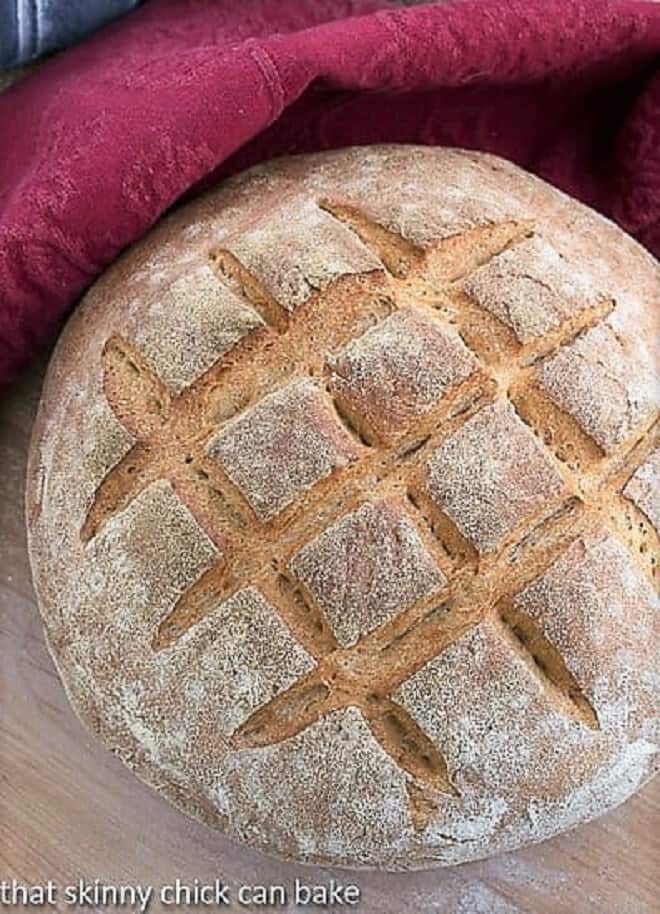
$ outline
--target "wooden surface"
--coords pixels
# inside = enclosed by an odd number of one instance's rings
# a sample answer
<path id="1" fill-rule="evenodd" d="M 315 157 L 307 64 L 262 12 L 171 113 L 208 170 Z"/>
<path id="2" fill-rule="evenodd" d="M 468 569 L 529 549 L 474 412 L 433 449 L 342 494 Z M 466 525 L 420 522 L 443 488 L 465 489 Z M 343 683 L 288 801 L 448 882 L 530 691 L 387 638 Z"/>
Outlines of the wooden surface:
<path id="1" fill-rule="evenodd" d="M 660 868 L 653 869 L 660 856 L 660 778 L 616 811 L 567 835 L 513 854 L 447 870 L 401 875 L 331 871 L 283 864 L 244 849 L 180 814 L 140 782 L 81 727 L 68 705 L 46 648 L 30 582 L 23 518 L 23 481 L 28 440 L 40 385 L 39 370 L 18 384 L 9 397 L 0 402 L 0 881 L 13 879 L 35 884 L 52 878 L 60 887 L 81 879 L 120 884 L 148 883 L 158 888 L 178 877 L 185 882 L 223 880 L 236 892 L 239 884 L 276 884 L 290 887 L 297 876 L 306 882 L 327 883 L 332 878 L 361 887 L 360 905 L 326 910 L 356 910 L 364 914 L 643 914 L 660 913 Z M 228 911 L 314 911 L 292 904 L 269 908 L 233 903 Z M 83 910 L 65 906 L 45 910 Z M 148 910 L 163 910 L 157 901 Z M 85 911 L 117 909 L 87 907 Z"/>

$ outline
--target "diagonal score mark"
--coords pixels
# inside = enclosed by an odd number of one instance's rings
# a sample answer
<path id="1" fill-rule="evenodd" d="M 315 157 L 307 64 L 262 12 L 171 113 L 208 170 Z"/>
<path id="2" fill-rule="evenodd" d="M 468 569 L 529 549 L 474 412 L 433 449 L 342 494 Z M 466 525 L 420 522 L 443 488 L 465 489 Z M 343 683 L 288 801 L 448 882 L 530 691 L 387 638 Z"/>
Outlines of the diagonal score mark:
<path id="1" fill-rule="evenodd" d="M 103 385 L 106 398 L 118 419 L 133 436 L 140 440 L 148 440 L 161 429 L 169 417 L 172 405 L 172 397 L 168 388 L 149 366 L 139 350 L 118 335 L 114 335 L 105 344 L 102 356 L 102 361 L 104 372 Z"/>
<path id="2" fill-rule="evenodd" d="M 129 451 L 112 469 L 105 477 L 98 488 L 81 529 L 81 539 L 85 544 L 101 532 L 110 517 L 128 507 L 133 500 L 153 482 L 159 478 L 160 474 L 155 465 L 152 449 L 146 444 L 138 442 Z"/>
<path id="3" fill-rule="evenodd" d="M 612 313 L 615 307 L 615 303 L 612 299 L 601 298 L 560 323 L 554 330 L 547 333 L 541 338 L 522 345 L 520 360 L 523 366 L 537 362 L 554 354 L 560 349 L 576 340 L 578 336 L 596 327 Z"/>
<path id="4" fill-rule="evenodd" d="M 456 282 L 512 246 L 533 234 L 534 223 L 528 220 L 506 220 L 494 223 L 483 223 L 440 239 L 428 248 L 422 248 L 409 241 L 400 234 L 384 226 L 367 215 L 357 207 L 324 198 L 319 201 L 320 208 L 351 229 L 385 266 L 389 273 L 399 279 L 425 280 L 424 272 L 430 267 L 436 279 L 443 284 Z"/>
<path id="5" fill-rule="evenodd" d="M 399 234 L 388 229 L 366 216 L 358 207 L 334 202 L 327 199 L 323 199 L 318 202 L 320 209 L 332 216 L 338 221 L 350 228 L 383 264 L 392 276 L 405 277 L 413 265 L 419 264 L 425 255 L 422 249 L 409 242 Z"/>
<path id="6" fill-rule="evenodd" d="M 405 709 L 391 699 L 373 695 L 360 707 L 373 734 L 386 753 L 403 769 L 410 774 L 415 781 L 442 793 L 459 795 L 451 781 L 446 760 L 437 747 Z"/>
<path id="7" fill-rule="evenodd" d="M 186 506 L 200 527 L 221 552 L 225 552 L 233 545 L 241 540 L 248 523 L 249 508 L 238 491 L 211 461 L 197 455 L 188 454 L 183 458 L 165 470 L 165 474 L 182 503 Z"/>
<path id="8" fill-rule="evenodd" d="M 640 466 L 645 462 L 660 445 L 660 417 L 653 417 L 649 422 L 648 426 L 643 428 L 639 434 L 634 436 L 632 443 L 627 447 L 628 442 L 624 442 L 621 454 L 615 454 L 616 471 L 611 480 L 612 484 L 618 491 L 622 491 Z"/>
<path id="9" fill-rule="evenodd" d="M 351 701 L 351 695 L 342 696 L 325 682 L 321 671 L 318 667 L 251 715 L 233 734 L 231 742 L 234 749 L 259 748 L 271 745 L 295 736 L 324 716 L 349 705 Z"/>
<path id="10" fill-rule="evenodd" d="M 263 285 L 229 250 L 219 248 L 212 251 L 209 256 L 211 261 L 216 267 L 221 276 L 237 287 L 242 296 L 248 300 L 261 316 L 265 323 L 275 329 L 277 333 L 282 334 L 287 332 L 292 315 L 276 298 L 269 293 Z"/>
<path id="11" fill-rule="evenodd" d="M 647 578 L 652 587 L 657 588 L 660 571 L 660 535 L 643 510 L 628 496 L 621 494 L 616 500 L 612 499 L 610 505 L 602 508 L 605 513 L 604 525 L 610 527 L 620 540 L 628 545 L 630 552 L 641 571 Z"/>
<path id="12" fill-rule="evenodd" d="M 323 611 L 308 589 L 290 574 L 279 571 L 274 576 L 268 575 L 261 579 L 258 588 L 278 613 L 289 629 L 310 655 L 317 659 L 339 649 L 339 644 Z"/>
<path id="13" fill-rule="evenodd" d="M 496 608 L 496 613 L 502 628 L 503 636 L 532 670 L 541 683 L 550 702 L 562 712 L 593 730 L 599 730 L 600 726 L 596 712 L 582 691 L 575 678 L 568 668 L 560 652 L 544 634 L 539 624 L 527 614 L 516 607 L 511 598 L 500 601 Z"/>
<path id="14" fill-rule="evenodd" d="M 510 219 L 505 221 L 481 224 L 449 236 L 428 254 L 429 264 L 435 278 L 440 278 L 451 287 L 455 287 L 473 272 L 534 234 L 535 224 L 532 220 L 518 220 Z"/>
<path id="15" fill-rule="evenodd" d="M 208 614 L 209 605 L 217 606 L 226 600 L 225 593 L 229 585 L 227 560 L 222 557 L 201 574 L 193 587 L 186 591 L 185 601 L 178 600 L 176 613 L 170 614 L 164 623 L 160 625 L 152 642 L 153 649 L 157 651 L 176 641 L 189 629 L 204 619 Z M 238 588 L 234 587 L 230 593 L 234 593 Z"/>

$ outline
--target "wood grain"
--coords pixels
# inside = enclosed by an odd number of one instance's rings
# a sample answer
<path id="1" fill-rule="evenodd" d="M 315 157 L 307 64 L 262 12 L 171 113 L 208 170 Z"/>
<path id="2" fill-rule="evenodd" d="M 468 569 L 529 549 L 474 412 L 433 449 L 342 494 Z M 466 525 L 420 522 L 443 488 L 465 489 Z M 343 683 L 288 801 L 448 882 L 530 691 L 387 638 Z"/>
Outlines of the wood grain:
<path id="1" fill-rule="evenodd" d="M 660 779 L 649 785 L 628 803 L 597 821 L 551 841 L 515 853 L 447 870 L 399 875 L 343 872 L 287 865 L 242 848 L 177 812 L 141 783 L 82 728 L 69 707 L 46 648 L 30 581 L 23 518 L 23 485 L 27 447 L 41 381 L 41 367 L 22 380 L 0 405 L 0 878 L 35 883 L 51 879 L 60 885 L 97 878 L 113 883 L 148 883 L 158 887 L 178 877 L 186 882 L 221 879 L 236 889 L 239 884 L 292 884 L 296 876 L 306 882 L 327 882 L 332 878 L 361 886 L 361 904 L 340 910 L 384 914 L 611 914 L 658 914 L 660 874 L 654 864 L 660 856 Z M 233 904 L 231 911 L 256 911 L 260 908 Z M 303 911 L 292 904 L 271 910 Z M 164 910 L 155 902 L 149 911 Z"/>

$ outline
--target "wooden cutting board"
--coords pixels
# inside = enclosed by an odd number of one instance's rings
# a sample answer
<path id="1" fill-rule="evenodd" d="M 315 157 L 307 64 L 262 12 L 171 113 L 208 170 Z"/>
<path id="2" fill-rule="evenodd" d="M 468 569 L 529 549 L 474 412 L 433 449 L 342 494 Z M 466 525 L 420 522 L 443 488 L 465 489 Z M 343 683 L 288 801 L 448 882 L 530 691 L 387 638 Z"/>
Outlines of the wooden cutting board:
<path id="1" fill-rule="evenodd" d="M 287 865 L 242 848 L 176 811 L 140 782 L 83 729 L 69 707 L 46 649 L 30 579 L 23 518 L 23 485 L 27 447 L 41 382 L 39 369 L 16 386 L 9 397 L 0 403 L 0 879 L 36 885 L 52 879 L 61 891 L 81 879 L 117 885 L 152 885 L 156 893 L 178 878 L 184 883 L 224 881 L 235 899 L 240 886 L 282 886 L 290 897 L 295 880 L 328 886 L 331 879 L 360 887 L 361 901 L 355 906 L 304 909 L 291 902 L 267 909 L 253 903 L 223 907 L 164 908 L 156 899 L 148 910 L 226 910 L 239 912 L 352 911 L 368 914 L 600 914 L 660 914 L 660 779 L 611 814 L 561 837 L 523 851 L 447 870 L 399 875 L 345 872 Z M 46 910 L 101 912 L 118 908 L 58 906 Z"/>

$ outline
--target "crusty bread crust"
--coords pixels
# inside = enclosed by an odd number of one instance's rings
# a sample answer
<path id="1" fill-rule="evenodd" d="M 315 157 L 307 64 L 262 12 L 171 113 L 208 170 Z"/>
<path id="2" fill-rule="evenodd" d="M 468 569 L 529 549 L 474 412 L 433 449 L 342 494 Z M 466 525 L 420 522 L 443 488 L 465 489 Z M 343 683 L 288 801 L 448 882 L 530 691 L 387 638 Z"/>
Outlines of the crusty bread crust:
<path id="1" fill-rule="evenodd" d="M 104 274 L 68 323 L 49 368 L 33 436 L 28 473 L 27 518 L 34 580 L 53 657 L 78 716 L 136 773 L 186 812 L 261 850 L 310 863 L 405 869 L 457 863 L 546 838 L 620 803 L 651 775 L 657 760 L 657 604 L 653 584 L 658 558 L 657 338 L 660 307 L 660 267 L 643 249 L 608 221 L 519 169 L 492 156 L 455 150 L 383 146 L 284 159 L 254 168 L 170 216 Z"/>

